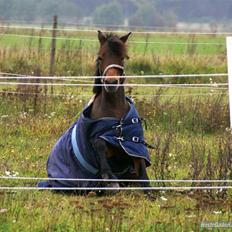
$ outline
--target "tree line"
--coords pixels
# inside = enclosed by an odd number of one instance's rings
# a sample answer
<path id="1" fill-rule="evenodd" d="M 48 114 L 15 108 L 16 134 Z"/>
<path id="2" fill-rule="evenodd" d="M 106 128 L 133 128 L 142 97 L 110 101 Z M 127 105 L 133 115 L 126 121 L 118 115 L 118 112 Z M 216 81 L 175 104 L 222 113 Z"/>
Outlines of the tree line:
<path id="1" fill-rule="evenodd" d="M 187 22 L 206 22 L 210 23 L 219 22 L 230 22 L 232 18 L 232 1 L 226 0 L 175 0 L 115 0 L 111 1 L 107 0 L 0 0 L 0 16 L 1 20 L 22 20 L 34 22 L 37 21 L 50 22 L 53 15 L 59 15 L 59 21 L 63 23 L 75 23 L 73 24 L 86 23 L 120 25 L 124 24 L 125 22 L 129 25 L 144 26 L 174 26 L 178 21 Z"/>

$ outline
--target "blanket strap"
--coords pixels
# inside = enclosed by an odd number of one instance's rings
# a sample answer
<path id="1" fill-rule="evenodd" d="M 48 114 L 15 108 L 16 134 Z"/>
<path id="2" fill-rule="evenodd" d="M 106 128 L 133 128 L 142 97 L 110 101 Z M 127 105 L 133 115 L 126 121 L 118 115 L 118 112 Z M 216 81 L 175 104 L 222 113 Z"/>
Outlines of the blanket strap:
<path id="1" fill-rule="evenodd" d="M 144 144 L 147 148 L 154 149 L 156 148 L 154 146 L 149 144 L 145 141 L 141 140 L 139 137 L 133 136 L 135 137 L 132 137 L 131 141 L 135 143 L 140 143 Z M 126 139 L 129 140 L 131 139 Z"/>
<path id="2" fill-rule="evenodd" d="M 151 149 L 155 149 L 155 146 L 152 145 L 147 143 L 148 142 L 143 141 L 143 143 L 147 148 Z"/>
<path id="3" fill-rule="evenodd" d="M 79 149 L 77 144 L 76 133 L 76 125 L 75 125 L 72 131 L 72 133 L 71 140 L 74 153 L 76 157 L 83 167 L 91 173 L 95 175 L 98 173 L 98 169 L 97 169 L 87 162 L 84 158 Z"/>
<path id="4" fill-rule="evenodd" d="M 131 141 L 135 143 L 140 143 L 144 144 L 147 148 L 151 149 L 155 149 L 155 147 L 142 140 L 138 137 L 135 136 L 131 138 L 127 138 L 122 135 L 123 126 L 127 125 L 134 124 L 142 123 L 144 120 L 146 129 L 147 129 L 147 124 L 145 119 L 143 118 L 135 117 L 131 119 L 132 120 L 128 122 L 130 123 L 125 123 L 122 119 L 118 125 L 112 127 L 112 129 L 115 129 L 116 133 L 116 139 L 123 141 L 126 140 Z"/>

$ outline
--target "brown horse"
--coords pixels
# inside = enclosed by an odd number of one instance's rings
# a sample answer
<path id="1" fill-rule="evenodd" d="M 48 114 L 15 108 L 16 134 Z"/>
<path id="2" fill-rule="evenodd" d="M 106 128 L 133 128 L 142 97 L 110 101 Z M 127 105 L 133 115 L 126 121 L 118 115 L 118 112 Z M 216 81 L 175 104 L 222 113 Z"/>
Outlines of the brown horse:
<path id="1" fill-rule="evenodd" d="M 98 37 L 100 44 L 100 49 L 98 53 L 96 72 L 96 76 L 99 76 L 100 78 L 95 79 L 95 85 L 93 89 L 95 96 L 91 109 L 90 116 L 92 119 L 109 118 L 115 118 L 120 121 L 129 111 L 130 107 L 126 97 L 123 84 L 125 80 L 124 65 L 125 59 L 128 59 L 126 43 L 131 33 L 120 37 L 113 34 L 105 34 L 98 30 Z M 123 148 L 117 147 L 112 145 L 102 138 L 98 138 L 91 141 L 94 148 L 98 156 L 100 167 L 100 172 L 103 179 L 112 179 L 116 178 L 114 172 L 109 164 L 110 159 L 118 163 L 119 166 L 127 165 L 131 165 L 134 167 L 134 171 L 128 173 L 122 177 L 144 180 L 148 180 L 148 176 L 146 170 L 146 160 L 142 158 L 134 156 L 130 156 L 125 152 Z M 150 187 L 149 182 L 140 182 L 141 186 L 146 187 Z M 116 187 L 120 185 L 115 182 L 110 185 Z"/>
<path id="2" fill-rule="evenodd" d="M 100 43 L 100 48 L 97 61 L 95 85 L 93 89 L 94 97 L 83 111 L 79 117 L 59 139 L 53 147 L 47 162 L 47 169 L 48 177 L 53 178 L 47 182 L 39 182 L 38 187 L 56 187 L 60 188 L 71 187 L 71 189 L 77 187 L 86 188 L 90 188 L 98 186 L 101 179 L 107 180 L 103 182 L 115 187 L 119 187 L 120 179 L 135 179 L 146 180 L 146 182 L 140 182 L 142 187 L 149 187 L 149 181 L 146 171 L 146 167 L 150 165 L 150 159 L 144 138 L 141 120 L 131 99 L 126 97 L 123 84 L 125 80 L 124 65 L 124 60 L 128 58 L 126 43 L 131 33 L 121 37 L 111 34 L 106 35 L 99 31 L 98 36 Z M 71 182 L 70 178 L 76 180 Z"/>

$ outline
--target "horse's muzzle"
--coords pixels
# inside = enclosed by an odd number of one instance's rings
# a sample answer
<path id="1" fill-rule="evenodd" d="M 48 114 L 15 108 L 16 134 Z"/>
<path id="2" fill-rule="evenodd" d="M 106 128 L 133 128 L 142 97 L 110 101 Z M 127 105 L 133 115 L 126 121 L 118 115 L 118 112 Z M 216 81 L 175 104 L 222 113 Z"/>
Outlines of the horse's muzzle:
<path id="1" fill-rule="evenodd" d="M 105 90 L 110 93 L 113 93 L 117 91 L 119 87 L 120 82 L 120 78 L 118 77 L 114 77 L 116 78 L 112 77 L 108 78 L 106 76 L 103 81 Z"/>
<path id="2" fill-rule="evenodd" d="M 117 64 L 112 64 L 110 65 L 109 65 L 104 69 L 101 81 L 104 85 L 105 90 L 110 93 L 116 93 L 121 83 L 122 77 L 125 78 L 124 67 Z"/>

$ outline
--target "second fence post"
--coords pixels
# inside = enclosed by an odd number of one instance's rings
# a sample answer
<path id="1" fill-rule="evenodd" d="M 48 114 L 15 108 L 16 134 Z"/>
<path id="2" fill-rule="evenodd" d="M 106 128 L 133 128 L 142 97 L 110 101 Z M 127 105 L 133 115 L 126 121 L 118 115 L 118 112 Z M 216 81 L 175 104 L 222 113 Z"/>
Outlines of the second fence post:
<path id="1" fill-rule="evenodd" d="M 49 76 L 54 76 L 55 70 L 55 64 L 56 48 L 56 43 L 57 27 L 57 16 L 54 16 L 53 18 L 53 22 L 52 39 L 51 44 L 50 59 L 50 63 Z M 51 94 L 53 94 L 53 86 L 51 86 Z"/>

